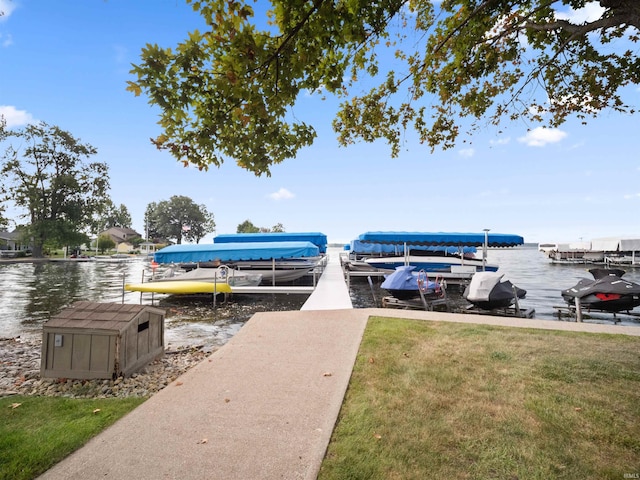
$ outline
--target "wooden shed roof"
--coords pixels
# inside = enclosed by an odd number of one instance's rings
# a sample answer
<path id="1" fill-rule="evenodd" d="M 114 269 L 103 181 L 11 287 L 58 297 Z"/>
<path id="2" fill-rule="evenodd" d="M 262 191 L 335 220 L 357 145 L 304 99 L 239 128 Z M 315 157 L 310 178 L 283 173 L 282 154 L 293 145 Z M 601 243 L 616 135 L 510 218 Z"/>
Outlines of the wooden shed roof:
<path id="1" fill-rule="evenodd" d="M 164 316 L 165 311 L 151 306 L 134 304 L 102 303 L 83 301 L 78 301 L 68 307 L 45 323 L 45 328 L 79 328 L 95 330 L 123 331 L 128 325 L 133 320 L 141 313 L 147 311 Z"/>

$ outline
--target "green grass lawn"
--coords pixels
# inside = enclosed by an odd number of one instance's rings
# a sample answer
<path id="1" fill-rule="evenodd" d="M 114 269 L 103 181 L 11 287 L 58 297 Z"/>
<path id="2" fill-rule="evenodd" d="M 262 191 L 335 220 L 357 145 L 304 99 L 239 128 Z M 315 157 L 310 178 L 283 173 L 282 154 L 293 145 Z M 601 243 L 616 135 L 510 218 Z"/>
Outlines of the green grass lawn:
<path id="1" fill-rule="evenodd" d="M 640 338 L 618 335 L 601 335 L 382 318 L 370 318 L 344 403 L 320 473 L 319 479 L 421 479 L 614 479 L 637 478 L 640 473 Z M 145 400 L 140 398 L 95 400 L 41 397 L 9 397 L 0 399 L 0 479 L 31 479 L 39 475 Z"/>
<path id="2" fill-rule="evenodd" d="M 635 478 L 640 474 L 640 338 L 618 335 L 601 335 L 382 318 L 371 318 L 368 324 L 340 416 L 321 469 L 320 479 L 556 479 L 612 479 Z"/>
<path id="3" fill-rule="evenodd" d="M 33 479 L 83 445 L 92 437 L 143 402 L 142 398 L 116 399 L 75 399 L 55 397 L 13 397 L 0 398 L 0 479 L 12 480 Z"/>

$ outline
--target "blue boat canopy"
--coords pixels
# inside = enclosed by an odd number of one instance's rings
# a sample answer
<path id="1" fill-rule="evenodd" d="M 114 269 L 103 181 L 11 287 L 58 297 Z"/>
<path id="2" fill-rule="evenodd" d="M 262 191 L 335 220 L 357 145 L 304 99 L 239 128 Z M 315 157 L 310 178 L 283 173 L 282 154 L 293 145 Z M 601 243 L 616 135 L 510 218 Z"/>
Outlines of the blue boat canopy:
<path id="1" fill-rule="evenodd" d="M 389 244 L 399 244 L 433 246 L 437 245 L 448 246 L 483 246 L 485 241 L 485 233 L 471 233 L 423 232 L 401 232 L 387 231 L 379 232 L 367 232 L 360 235 L 358 239 L 362 242 Z M 486 246 L 493 247 L 511 247 L 524 244 L 524 240 L 522 236 L 510 234 L 491 233 L 489 231 L 486 235 L 488 241 Z"/>
<path id="2" fill-rule="evenodd" d="M 404 248 L 403 244 L 380 243 L 365 242 L 360 240 L 353 240 L 349 247 L 350 251 L 357 254 L 370 255 L 389 254 L 404 255 Z M 478 249 L 474 246 L 466 246 L 460 247 L 456 246 L 436 245 L 412 245 L 412 249 L 416 250 L 438 252 L 445 252 L 448 254 L 458 254 L 462 248 L 462 253 L 476 253 Z"/>
<path id="3" fill-rule="evenodd" d="M 214 261 L 218 260 L 222 262 L 258 260 L 285 259 L 311 257 L 317 257 L 319 253 L 319 248 L 311 242 L 267 242 L 204 244 L 185 244 L 168 246 L 154 253 L 154 260 L 158 263 L 190 263 Z"/>
<path id="4" fill-rule="evenodd" d="M 311 242 L 319 248 L 320 253 L 326 253 L 327 245 L 327 235 L 317 232 L 295 232 L 291 233 L 285 232 L 275 232 L 271 233 L 252 233 L 220 234 L 213 238 L 214 244 L 223 243 L 265 242 L 289 242 L 293 241 L 304 242 Z"/>

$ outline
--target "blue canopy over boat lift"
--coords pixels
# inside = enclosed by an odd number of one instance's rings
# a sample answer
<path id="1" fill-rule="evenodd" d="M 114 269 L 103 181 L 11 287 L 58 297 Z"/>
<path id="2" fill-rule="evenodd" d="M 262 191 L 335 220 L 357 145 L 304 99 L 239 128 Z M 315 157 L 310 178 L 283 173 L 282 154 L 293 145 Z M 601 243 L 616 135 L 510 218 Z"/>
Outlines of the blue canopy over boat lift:
<path id="1" fill-rule="evenodd" d="M 327 247 L 327 235 L 317 232 L 274 232 L 272 233 L 251 233 L 223 234 L 217 235 L 213 240 L 214 244 L 229 243 L 242 243 L 265 242 L 310 242 L 317 246 L 320 253 L 326 253 Z"/>
<path id="2" fill-rule="evenodd" d="M 261 260 L 272 260 L 314 257 L 319 257 L 319 247 L 310 242 L 304 241 L 289 241 L 285 242 L 266 242 L 195 244 L 185 244 L 168 246 L 154 253 L 154 260 L 158 263 L 190 263 L 209 262 L 218 260 L 222 262 Z"/>
<path id="3" fill-rule="evenodd" d="M 390 245 L 402 245 L 405 256 L 409 255 L 409 247 L 414 246 L 429 247 L 427 246 L 458 247 L 462 252 L 465 247 L 483 247 L 483 264 L 486 264 L 487 248 L 504 247 L 513 247 L 524 244 L 524 240 L 522 236 L 510 234 L 492 233 L 487 228 L 481 233 L 434 232 L 377 231 L 367 232 L 359 236 L 358 240 L 363 243 Z"/>
<path id="4" fill-rule="evenodd" d="M 376 231 L 363 233 L 357 238 L 362 242 L 368 243 L 389 244 L 400 244 L 430 246 L 464 246 L 511 247 L 524 244 L 524 240 L 522 236 L 510 234 L 490 233 L 488 229 L 481 233 L 463 233 L 429 232 Z"/>
<path id="5" fill-rule="evenodd" d="M 404 244 L 394 244 L 365 242 L 360 240 L 354 240 L 346 247 L 353 253 L 359 255 L 375 255 L 392 254 L 403 255 Z M 462 253 L 476 253 L 477 249 L 475 246 L 467 246 L 463 247 L 440 245 L 410 245 L 417 250 L 439 252 L 445 252 L 448 254 L 455 254 L 459 252 L 462 247 Z"/>

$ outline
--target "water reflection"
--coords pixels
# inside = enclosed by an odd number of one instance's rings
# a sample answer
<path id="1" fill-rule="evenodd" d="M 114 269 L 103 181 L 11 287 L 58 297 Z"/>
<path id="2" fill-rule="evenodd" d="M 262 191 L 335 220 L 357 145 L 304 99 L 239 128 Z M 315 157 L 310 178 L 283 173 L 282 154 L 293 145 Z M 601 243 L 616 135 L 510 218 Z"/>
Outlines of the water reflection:
<path id="1" fill-rule="evenodd" d="M 79 297 L 82 285 L 82 278 L 81 265 L 45 263 L 33 264 L 31 272 L 24 272 L 25 286 L 25 301 L 24 316 L 22 320 L 23 324 L 38 323 L 42 317 L 48 317 L 52 312 L 56 313 L 75 299 Z"/>

